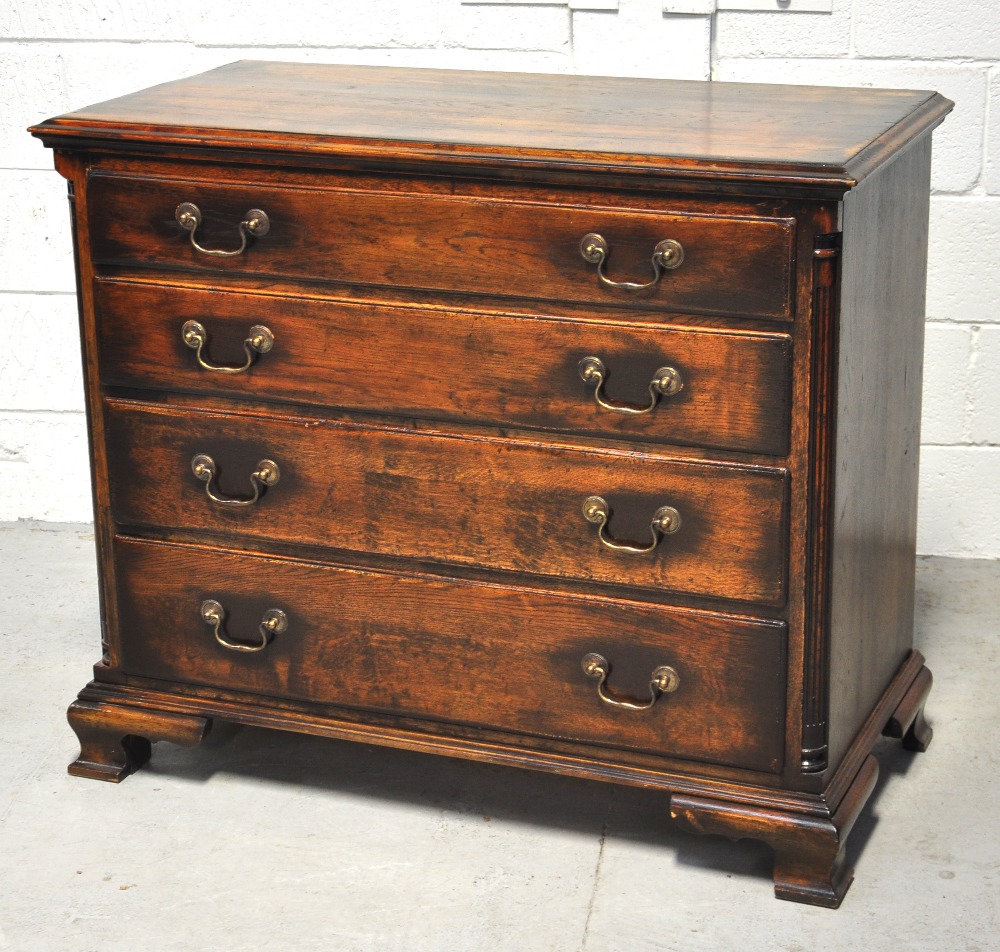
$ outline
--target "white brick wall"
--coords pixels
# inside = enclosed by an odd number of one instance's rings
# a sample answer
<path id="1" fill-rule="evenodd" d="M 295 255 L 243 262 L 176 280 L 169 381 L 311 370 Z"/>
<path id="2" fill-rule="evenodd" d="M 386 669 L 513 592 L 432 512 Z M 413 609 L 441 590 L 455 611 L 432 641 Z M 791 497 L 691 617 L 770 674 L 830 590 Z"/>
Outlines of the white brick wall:
<path id="1" fill-rule="evenodd" d="M 1000 269 L 996 249 L 1000 240 L 1000 15 L 995 0 L 974 0 L 952 7 L 928 0 L 836 0 L 826 27 L 822 13 L 782 19 L 780 14 L 719 13 L 712 76 L 718 80 L 880 86 L 937 89 L 956 102 L 956 109 L 935 134 L 929 267 L 918 547 L 922 553 L 1000 558 Z"/>
<path id="2" fill-rule="evenodd" d="M 991 77 L 988 109 L 992 120 L 987 127 L 987 144 L 985 186 L 988 193 L 993 194 L 1000 194 L 1000 68 L 995 67 L 990 71 Z"/>
<path id="3" fill-rule="evenodd" d="M 899 57 L 923 60 L 947 59 L 996 61 L 1000 56 L 1000 15 L 993 0 L 967 0 L 960 4 L 952 5 L 924 0 L 879 0 L 875 3 L 865 0 L 854 5 L 853 32 L 855 51 L 860 57 Z"/>
<path id="4" fill-rule="evenodd" d="M 619 11 L 574 11 L 572 15 L 572 50 L 574 71 L 584 74 L 636 76 L 681 79 L 708 79 L 710 68 L 710 18 L 705 16 L 663 16 L 663 0 L 631 0 L 620 5 Z"/>
<path id="5" fill-rule="evenodd" d="M 945 445 L 959 441 L 968 442 L 969 434 L 971 371 L 972 355 L 975 351 L 975 332 L 971 325 L 929 322 L 926 329 L 922 429 L 921 436 L 925 444 Z"/>
<path id="6" fill-rule="evenodd" d="M 0 518 L 89 519 L 90 509 L 72 272 L 64 184 L 51 170 L 51 156 L 23 131 L 27 125 L 66 110 L 238 59 L 253 58 L 687 78 L 939 89 L 958 105 L 935 136 L 919 544 L 921 552 L 1000 558 L 1000 129 L 1000 19 L 995 0 L 970 0 L 957 6 L 922 0 L 833 0 L 831 13 L 797 13 L 795 4 L 768 12 L 715 10 L 716 3 L 666 0 L 499 2 L 487 0 L 357 0 L 350 4 L 281 4 L 268 0 L 167 0 L 8 0 L 0 10 L 0 324 L 10 345 L 0 353 Z"/>
<path id="7" fill-rule="evenodd" d="M 817 56 L 834 57 L 847 56 L 850 51 L 853 0 L 835 0 L 831 14 L 811 13 L 791 16 L 782 13 L 768 14 L 741 11 L 721 12 L 717 15 L 715 58 L 720 61 L 741 57 L 808 57 Z"/>

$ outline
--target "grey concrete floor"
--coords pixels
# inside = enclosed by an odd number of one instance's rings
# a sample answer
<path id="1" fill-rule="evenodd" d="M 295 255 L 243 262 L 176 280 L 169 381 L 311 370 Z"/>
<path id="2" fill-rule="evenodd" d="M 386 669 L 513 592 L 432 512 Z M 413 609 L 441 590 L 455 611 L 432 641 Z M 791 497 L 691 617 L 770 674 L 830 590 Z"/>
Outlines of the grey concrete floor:
<path id="1" fill-rule="evenodd" d="M 774 900 L 767 846 L 690 835 L 671 827 L 664 797 L 642 791 L 347 743 L 221 725 L 194 751 L 157 744 L 151 764 L 119 785 L 70 778 L 65 769 L 78 750 L 63 715 L 99 653 L 93 539 L 88 526 L 0 524 L 3 689 L 0 693 L 0 950 L 71 952 L 330 950 L 334 952 L 404 949 L 408 952 L 585 952 L 665 950 L 810 950 L 995 950 L 1000 948 L 1000 803 L 995 732 L 998 719 L 1000 563 L 922 558 L 919 565 L 917 641 L 936 677 L 928 712 L 936 736 L 926 755 L 909 754 L 888 740 L 879 746 L 881 779 L 848 844 L 858 877 L 838 912 Z"/>

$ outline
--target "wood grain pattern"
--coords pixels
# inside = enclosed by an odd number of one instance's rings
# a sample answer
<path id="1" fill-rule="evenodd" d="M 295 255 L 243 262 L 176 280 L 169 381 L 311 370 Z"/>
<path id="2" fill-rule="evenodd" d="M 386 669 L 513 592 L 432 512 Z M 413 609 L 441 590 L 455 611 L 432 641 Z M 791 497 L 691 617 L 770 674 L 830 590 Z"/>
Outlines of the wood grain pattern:
<path id="1" fill-rule="evenodd" d="M 742 804 L 686 795 L 671 796 L 671 813 L 674 819 L 694 832 L 763 840 L 773 847 L 775 855 L 774 880 L 777 898 L 838 909 L 855 873 L 846 864 L 846 839 L 873 790 L 878 776 L 878 763 L 874 757 L 868 756 L 833 816 L 822 818 L 806 817 L 785 812 L 763 810 Z"/>
<path id="2" fill-rule="evenodd" d="M 176 149 L 255 150 L 435 163 L 593 168 L 646 176 L 659 171 L 707 178 L 717 190 L 727 179 L 851 187 L 895 150 L 939 123 L 953 104 L 932 92 L 666 81 L 660 80 L 454 71 L 240 61 L 200 75 L 165 84 L 42 123 L 31 130 L 50 146 L 71 142 L 90 147 L 141 148 L 142 142 L 158 141 Z"/>
<path id="3" fill-rule="evenodd" d="M 921 667 L 919 673 L 886 725 L 883 732 L 887 736 L 900 738 L 905 749 L 921 752 L 926 751 L 933 737 L 933 730 L 926 722 L 924 709 L 933 681 L 931 673 L 926 667 Z"/>
<path id="4" fill-rule="evenodd" d="M 568 202 L 558 207 L 493 199 L 439 196 L 431 203 L 421 194 L 336 189 L 329 176 L 316 180 L 326 188 L 291 188 L 93 174 L 88 181 L 93 259 L 100 264 L 283 276 L 342 283 L 441 290 L 650 309 L 693 310 L 790 319 L 791 252 L 795 226 L 792 221 L 576 207 Z M 596 267 L 581 257 L 580 240 L 588 233 L 599 232 L 610 245 L 606 270 L 613 281 L 649 282 L 653 276 L 651 257 L 658 242 L 672 237 L 684 246 L 684 261 L 677 269 L 663 272 L 657 286 L 644 291 L 613 289 L 600 284 Z M 237 257 L 219 258 L 198 252 L 174 217 L 177 205 L 193 201 L 204 217 L 195 237 L 204 248 L 230 250 L 240 246 L 239 225 L 251 208 L 264 209 L 271 229 Z"/>
<path id="5" fill-rule="evenodd" d="M 784 470 L 691 463 L 625 452 L 590 450 L 507 439 L 466 438 L 303 419 L 171 409 L 112 399 L 106 409 L 114 518 L 120 523 L 215 531 L 236 537 L 267 539 L 481 566 L 535 574 L 594 580 L 665 591 L 678 590 L 752 602 L 781 603 L 786 573 L 784 518 L 787 486 Z M 582 516 L 583 500 L 597 493 L 614 508 L 608 530 L 613 538 L 649 544 L 651 515 L 662 505 L 672 505 L 681 512 L 684 524 L 648 557 L 610 551 L 598 542 L 597 528 Z M 274 459 L 282 478 L 255 506 L 235 510 L 212 503 L 191 471 L 191 459 L 206 452 L 220 467 L 215 493 L 244 498 L 252 492 L 249 477 L 261 459 Z"/>
<path id="6" fill-rule="evenodd" d="M 852 195 L 845 208 L 836 430 L 836 458 L 842 462 L 836 473 L 831 526 L 830 608 L 831 762 L 846 752 L 864 718 L 907 657 L 913 642 L 913 625 L 926 261 L 931 143 L 927 140 L 911 148 Z"/>
<path id="7" fill-rule="evenodd" d="M 774 846 L 777 895 L 834 907 L 849 884 L 842 847 L 878 772 L 871 752 L 883 730 L 922 750 L 931 737 L 923 712 L 932 679 L 912 645 L 912 575 L 930 131 L 952 106 L 937 94 L 241 63 L 35 126 L 74 188 L 76 249 L 105 609 L 105 656 L 69 715 L 82 740 L 77 773 L 116 780 L 140 763 L 157 737 L 197 740 L 212 717 L 646 786 L 669 793 L 677 819 L 705 832 L 758 837 Z M 678 363 L 687 386 L 644 419 L 609 418 L 577 378 L 577 362 L 592 353 L 607 363 L 609 398 L 638 403 L 656 367 Z M 189 316 L 207 324 L 215 361 L 238 362 L 250 323 L 274 324 L 277 345 L 243 377 L 207 378 L 179 338 Z M 684 243 L 686 261 L 645 292 L 605 288 L 578 248 L 589 231 L 605 234 L 611 279 L 648 280 L 653 245 L 669 236 Z M 643 544 L 658 506 L 677 505 L 684 525 L 643 557 L 607 550 L 581 510 L 591 493 L 611 502 L 610 536 Z M 590 650 L 609 658 L 612 696 L 645 701 L 653 667 L 674 664 L 682 686 L 643 713 L 608 706 L 580 667 Z M 249 509 L 219 508 L 190 471 L 195 452 L 216 457 L 220 494 L 244 496 L 259 459 L 276 459 L 283 476 Z M 273 227 L 232 260 L 204 256 L 173 218 L 180 201 L 201 205 L 203 245 L 233 249 L 246 211 L 265 207 Z M 207 597 L 223 602 L 229 637 L 249 641 L 268 608 L 286 610 L 290 624 L 256 655 L 222 647 L 198 612 Z"/>
<path id="8" fill-rule="evenodd" d="M 354 304 L 315 297 L 268 296 L 192 289 L 176 284 L 155 284 L 97 279 L 95 293 L 103 382 L 109 385 L 349 408 L 372 412 L 492 424 L 783 455 L 788 450 L 791 338 L 786 334 L 731 332 L 589 320 L 562 320 L 441 309 Z M 649 403 L 648 385 L 658 368 L 669 364 L 682 374 L 684 389 L 661 399 L 654 413 L 624 417 L 600 408 L 577 372 L 580 359 L 599 355 L 609 370 L 605 399 L 641 406 Z M 180 329 L 189 318 L 201 322 L 210 335 L 206 360 L 237 367 L 245 361 L 244 342 L 252 325 L 265 319 L 277 342 L 245 375 L 227 375 L 205 371 L 182 341 Z"/>
<path id="9" fill-rule="evenodd" d="M 836 368 L 839 329 L 838 286 L 841 235 L 835 233 L 818 236 L 812 250 L 813 272 L 812 319 L 811 323 L 812 355 L 809 377 L 811 413 L 808 456 L 810 471 L 808 499 L 808 524 L 804 601 L 803 658 L 804 683 L 803 688 L 801 741 L 797 754 L 803 773 L 810 774 L 825 772 L 829 765 L 828 737 L 830 628 L 829 623 L 829 569 L 830 547 L 829 515 L 834 489 L 836 459 L 834 448 L 836 425 Z"/>
<path id="10" fill-rule="evenodd" d="M 119 596 L 123 620 L 123 670 L 131 674 L 229 687 L 265 696 L 299 698 L 694 758 L 774 771 L 780 761 L 784 626 L 606 600 L 557 597 L 532 589 L 474 585 L 453 580 L 379 574 L 313 563 L 252 556 L 194 547 L 120 540 L 115 544 L 120 566 Z M 581 660 L 590 650 L 602 653 L 612 664 L 609 692 L 648 701 L 650 672 L 663 663 L 676 667 L 681 685 L 645 712 L 616 709 L 598 700 L 595 683 L 582 672 Z M 259 653 L 241 653 L 219 646 L 198 613 L 204 598 L 217 599 L 227 610 L 227 638 L 252 641 L 264 611 L 277 607 L 288 614 L 288 628 Z"/>
<path id="11" fill-rule="evenodd" d="M 151 743 L 166 740 L 184 746 L 194 746 L 201 742 L 210 729 L 211 722 L 203 717 L 178 714 L 144 708 L 131 708 L 80 699 L 71 704 L 67 714 L 70 725 L 80 740 L 81 753 L 68 767 L 70 775 L 118 783 L 146 763 L 151 755 Z"/>

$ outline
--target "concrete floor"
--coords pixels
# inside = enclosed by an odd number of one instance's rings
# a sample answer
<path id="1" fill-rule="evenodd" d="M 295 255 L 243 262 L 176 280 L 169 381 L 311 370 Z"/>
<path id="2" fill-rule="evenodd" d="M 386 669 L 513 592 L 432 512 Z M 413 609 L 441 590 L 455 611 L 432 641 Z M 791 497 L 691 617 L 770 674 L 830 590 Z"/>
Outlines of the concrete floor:
<path id="1" fill-rule="evenodd" d="M 1000 562 L 923 559 L 919 563 L 917 641 L 936 677 L 928 713 L 936 735 L 927 755 L 911 755 L 890 741 L 880 746 L 880 784 L 849 841 L 858 876 L 839 912 L 774 900 L 768 849 L 760 843 L 690 835 L 671 827 L 663 795 L 379 748 L 221 725 L 194 751 L 157 744 L 151 764 L 119 786 L 68 777 L 65 768 L 78 749 L 63 716 L 99 652 L 92 534 L 87 526 L 0 524 L 3 690 L 0 694 L 0 950 L 72 952 L 224 952 L 405 950 L 409 952 L 591 952 L 671 950 L 822 952 L 826 950 L 995 950 L 1000 948 L 1000 802 L 997 763 Z"/>

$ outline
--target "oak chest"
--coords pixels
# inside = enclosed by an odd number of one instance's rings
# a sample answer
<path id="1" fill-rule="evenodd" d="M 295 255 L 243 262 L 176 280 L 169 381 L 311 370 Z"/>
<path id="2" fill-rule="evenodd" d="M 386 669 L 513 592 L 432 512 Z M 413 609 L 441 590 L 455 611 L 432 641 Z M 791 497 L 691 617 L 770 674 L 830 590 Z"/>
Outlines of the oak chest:
<path id="1" fill-rule="evenodd" d="M 213 717 L 657 788 L 677 820 L 699 831 L 760 838 L 773 845 L 778 896 L 835 907 L 849 884 L 842 846 L 878 774 L 872 746 L 884 731 L 921 750 L 931 737 L 921 715 L 931 678 L 911 640 L 930 134 L 952 105 L 936 93 L 780 87 L 242 62 L 50 120 L 34 127 L 69 182 L 76 248 L 103 612 L 103 657 L 68 715 L 83 747 L 72 774 L 118 781 L 146 760 L 152 741 L 199 742 Z"/>

